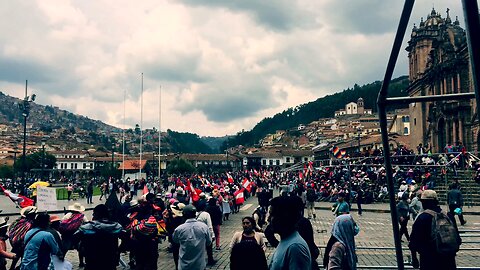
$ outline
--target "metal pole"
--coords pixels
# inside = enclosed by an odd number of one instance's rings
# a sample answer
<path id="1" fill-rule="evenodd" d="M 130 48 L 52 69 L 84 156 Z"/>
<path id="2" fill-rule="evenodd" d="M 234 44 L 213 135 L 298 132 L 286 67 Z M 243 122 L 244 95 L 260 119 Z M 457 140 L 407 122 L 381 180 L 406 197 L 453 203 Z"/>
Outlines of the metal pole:
<path id="1" fill-rule="evenodd" d="M 41 179 L 43 182 L 44 178 L 44 172 L 45 156 L 45 146 L 42 142 L 42 155 L 41 170 Z"/>
<path id="2" fill-rule="evenodd" d="M 462 0 L 466 25 L 467 42 L 471 66 L 472 70 L 472 74 L 473 86 L 476 98 L 476 105 L 478 109 L 480 102 L 480 89 L 478 88 L 478 84 L 480 81 L 480 73 L 477 71 L 480 66 L 480 51 L 477 49 L 480 48 L 480 25 L 479 12 L 477 0 Z M 477 114 L 480 120 L 480 114 Z"/>
<path id="3" fill-rule="evenodd" d="M 28 102 L 27 90 L 28 86 L 28 80 L 26 80 L 25 89 L 25 96 L 23 102 L 23 110 L 22 114 L 24 118 L 23 125 L 24 125 L 23 136 L 23 146 L 22 165 L 22 194 L 26 183 L 26 126 L 28 114 L 27 110 Z"/>
<path id="4" fill-rule="evenodd" d="M 392 165 L 391 165 L 389 144 L 388 139 L 387 118 L 386 111 L 388 87 L 390 83 L 406 30 L 411 12 L 413 8 L 414 0 L 406 0 L 403 9 L 392 49 L 387 66 L 382 86 L 379 92 L 377 101 L 379 113 L 379 118 L 382 136 L 383 148 L 387 183 L 390 200 L 390 207 L 391 213 L 393 234 L 396 251 L 397 266 L 399 270 L 404 270 L 403 254 L 399 232 L 398 215 L 396 209 Z"/>

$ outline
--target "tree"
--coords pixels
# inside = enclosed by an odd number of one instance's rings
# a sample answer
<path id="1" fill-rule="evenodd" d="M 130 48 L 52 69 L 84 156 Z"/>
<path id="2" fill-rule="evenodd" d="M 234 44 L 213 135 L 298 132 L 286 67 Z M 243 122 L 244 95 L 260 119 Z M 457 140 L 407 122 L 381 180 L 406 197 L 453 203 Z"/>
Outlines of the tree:
<path id="1" fill-rule="evenodd" d="M 13 167 L 11 166 L 6 165 L 2 165 L 1 167 L 0 165 L 0 178 L 4 178 L 2 179 L 9 178 L 13 178 L 14 176 L 13 171 Z"/>
<path id="2" fill-rule="evenodd" d="M 178 174 L 191 173 L 195 172 L 195 167 L 188 161 L 184 159 L 175 159 L 177 160 L 172 160 L 168 166 L 167 165 L 167 170 L 168 174 Z"/>

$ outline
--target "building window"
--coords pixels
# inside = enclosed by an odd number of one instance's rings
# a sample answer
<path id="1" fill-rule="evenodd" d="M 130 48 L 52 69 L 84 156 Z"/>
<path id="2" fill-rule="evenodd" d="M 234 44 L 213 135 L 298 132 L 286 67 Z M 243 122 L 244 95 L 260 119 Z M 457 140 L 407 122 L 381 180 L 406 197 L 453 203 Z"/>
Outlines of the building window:
<path id="1" fill-rule="evenodd" d="M 90 167 L 91 169 L 95 166 L 94 165 L 93 163 L 90 163 Z"/>
<path id="2" fill-rule="evenodd" d="M 269 160 L 269 165 L 273 165 L 273 160 Z"/>
<path id="3" fill-rule="evenodd" d="M 84 163 L 83 164 L 83 169 L 86 169 L 87 166 L 86 165 L 88 164 Z"/>
<path id="4" fill-rule="evenodd" d="M 290 163 L 290 157 L 286 157 L 286 163 Z"/>
<path id="5" fill-rule="evenodd" d="M 404 133 L 403 131 L 404 135 L 408 135 L 409 134 L 409 130 L 408 127 L 404 127 Z"/>
<path id="6" fill-rule="evenodd" d="M 71 163 L 71 167 L 69 168 L 74 169 L 74 163 Z"/>
<path id="7" fill-rule="evenodd" d="M 280 165 L 280 160 L 276 160 L 276 165 Z"/>
<path id="8" fill-rule="evenodd" d="M 266 165 L 266 160 L 263 160 L 262 163 L 264 165 Z"/>
<path id="9" fill-rule="evenodd" d="M 414 118 L 414 125 L 416 125 L 416 118 Z"/>

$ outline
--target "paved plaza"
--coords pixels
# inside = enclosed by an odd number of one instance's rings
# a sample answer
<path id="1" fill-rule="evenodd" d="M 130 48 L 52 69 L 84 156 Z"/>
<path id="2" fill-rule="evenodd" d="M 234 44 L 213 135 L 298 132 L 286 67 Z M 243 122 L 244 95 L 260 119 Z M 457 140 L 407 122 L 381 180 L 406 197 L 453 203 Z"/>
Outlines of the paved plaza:
<path id="1" fill-rule="evenodd" d="M 390 213 L 372 212 L 365 211 L 362 216 L 358 216 L 356 211 L 352 211 L 352 215 L 357 223 L 360 225 L 361 230 L 359 234 L 356 238 L 357 252 L 359 262 L 358 265 L 365 266 L 396 266 L 395 253 L 394 249 L 371 249 L 375 247 L 393 247 L 393 240 Z M 219 261 L 212 267 L 207 267 L 207 269 L 229 269 L 229 244 L 234 232 L 241 230 L 241 217 L 251 215 L 257 204 L 257 198 L 249 198 L 241 209 L 239 214 L 231 215 L 229 221 L 225 221 L 221 228 L 221 251 L 214 251 L 214 258 Z M 316 210 L 317 218 L 312 221 L 317 245 L 321 246 L 321 252 L 318 262 L 321 262 L 324 254 L 325 246 L 330 236 L 330 231 L 334 218 L 331 212 L 323 209 L 330 205 L 329 203 L 317 203 L 318 209 Z M 480 267 L 480 251 L 476 250 L 462 250 L 458 253 L 457 260 L 457 265 L 463 267 Z M 159 252 L 158 269 L 172 270 L 174 266 L 172 254 L 166 251 L 167 246 L 167 242 L 164 242 L 159 245 Z M 461 230 L 480 230 L 480 216 L 476 215 L 467 215 L 466 218 L 468 222 Z M 9 201 L 4 199 L 2 195 L 0 202 L 1 209 L 5 212 L 18 212 L 18 210 L 11 206 Z M 73 263 L 74 269 L 79 269 L 76 251 L 69 251 L 66 258 Z M 375 205 L 365 205 L 364 208 L 369 209 L 384 210 L 388 209 L 388 204 L 377 204 Z M 476 243 L 464 243 L 461 248 L 480 248 L 480 244 Z M 463 237 L 463 242 L 469 242 L 480 241 L 480 237 Z M 266 253 L 269 260 L 274 250 L 270 246 Z M 61 209 L 70 203 L 61 200 L 58 205 Z M 405 261 L 408 259 L 409 251 L 405 249 L 404 254 Z M 94 200 L 95 204 L 100 202 L 97 196 Z M 124 260 L 128 261 L 127 256 L 123 255 Z M 478 209 L 469 209 L 470 213 Z M 91 211 L 87 211 L 87 215 L 91 216 Z M 407 247 L 407 243 L 405 241 L 402 246 Z M 409 227 L 410 231 L 412 222 L 410 220 Z M 122 266 L 117 269 L 124 269 Z M 365 247 L 369 249 L 362 249 Z"/>

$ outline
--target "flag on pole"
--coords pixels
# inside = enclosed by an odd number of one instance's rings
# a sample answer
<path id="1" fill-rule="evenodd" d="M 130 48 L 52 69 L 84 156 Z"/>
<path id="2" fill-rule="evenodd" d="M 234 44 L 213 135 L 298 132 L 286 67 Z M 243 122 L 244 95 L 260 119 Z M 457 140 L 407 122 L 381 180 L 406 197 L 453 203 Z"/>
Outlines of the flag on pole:
<path id="1" fill-rule="evenodd" d="M 249 192 L 251 192 L 252 182 L 251 182 L 246 178 L 245 177 L 242 183 L 242 187 L 246 189 Z"/>
<path id="2" fill-rule="evenodd" d="M 199 198 L 199 193 L 196 192 L 198 191 L 194 188 L 189 179 L 187 181 L 187 185 L 186 189 L 190 191 L 190 195 L 193 201 L 198 201 L 200 197 Z"/>
<path id="3" fill-rule="evenodd" d="M 243 188 L 238 190 L 234 193 L 235 200 L 237 205 L 240 205 L 244 203 L 244 192 L 243 194 L 244 189 Z"/>
<path id="4" fill-rule="evenodd" d="M 2 185 L 0 185 L 0 189 L 4 192 L 4 194 L 12 200 L 12 202 L 13 202 L 18 205 L 22 208 L 29 206 L 33 206 L 34 205 L 34 201 L 31 199 L 25 196 L 18 194 L 16 194 L 10 191 L 5 189 Z"/>
<path id="5" fill-rule="evenodd" d="M 258 178 L 259 174 L 258 171 L 255 169 L 253 171 L 256 177 L 257 176 Z"/>
<path id="6" fill-rule="evenodd" d="M 334 147 L 333 147 L 331 151 L 335 157 L 341 159 L 339 158 L 343 158 L 346 154 L 346 150 L 341 150 L 336 146 Z"/>
<path id="7" fill-rule="evenodd" d="M 302 180 L 303 180 L 304 177 L 302 171 L 300 171 L 299 174 L 299 179 Z"/>
<path id="8" fill-rule="evenodd" d="M 149 193 L 149 191 L 147 185 L 145 184 L 143 188 L 142 194 L 144 195 Z"/>
<path id="9" fill-rule="evenodd" d="M 229 183 L 234 183 L 234 180 L 232 176 L 227 172 L 226 171 L 227 178 Z"/>

